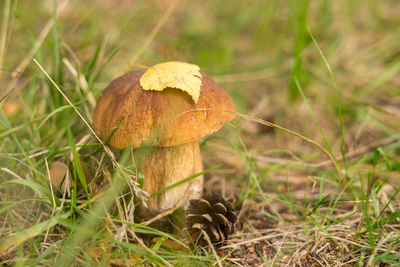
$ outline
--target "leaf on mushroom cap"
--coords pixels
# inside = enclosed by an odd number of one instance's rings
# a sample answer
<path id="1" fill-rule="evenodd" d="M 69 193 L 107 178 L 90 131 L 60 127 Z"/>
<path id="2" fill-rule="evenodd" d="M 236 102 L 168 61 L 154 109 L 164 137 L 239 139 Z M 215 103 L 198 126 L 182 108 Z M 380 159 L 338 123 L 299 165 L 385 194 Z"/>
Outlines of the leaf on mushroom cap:
<path id="1" fill-rule="evenodd" d="M 162 91 L 166 88 L 176 88 L 184 91 L 188 93 L 193 99 L 196 104 L 200 96 L 200 92 L 202 83 L 202 78 L 199 66 L 183 62 L 172 61 L 158 64 L 151 67 L 144 73 L 140 79 L 140 83 L 144 91 L 153 90 L 158 91 Z"/>

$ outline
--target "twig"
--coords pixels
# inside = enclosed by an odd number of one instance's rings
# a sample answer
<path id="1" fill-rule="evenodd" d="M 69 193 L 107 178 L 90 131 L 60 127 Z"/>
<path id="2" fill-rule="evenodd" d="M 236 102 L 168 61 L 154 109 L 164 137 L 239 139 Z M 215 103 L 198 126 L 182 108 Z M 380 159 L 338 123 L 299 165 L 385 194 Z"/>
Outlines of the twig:
<path id="1" fill-rule="evenodd" d="M 146 226 L 154 222 L 155 221 L 156 221 L 163 218 L 164 217 L 169 215 L 176 211 L 179 207 L 174 207 L 176 208 L 172 208 L 156 216 L 151 219 L 141 223 L 139 224 L 144 225 Z"/>
<path id="2" fill-rule="evenodd" d="M 249 243 L 253 243 L 264 240 L 271 239 L 277 237 L 285 236 L 289 233 L 286 232 L 282 233 L 273 235 L 269 235 L 256 238 L 233 244 L 228 245 L 221 247 L 221 249 L 234 248 L 240 246 L 245 245 Z M 305 231 L 303 230 L 298 230 L 290 232 L 292 234 L 303 232 Z"/>
<path id="3" fill-rule="evenodd" d="M 214 247 L 207 233 L 203 230 L 201 230 L 201 231 L 203 235 L 213 252 L 214 256 L 217 261 L 219 267 L 222 267 L 222 264 Z"/>
<path id="4" fill-rule="evenodd" d="M 7 168 L 4 167 L 0 169 L 1 170 L 10 174 L 18 179 L 23 180 L 24 180 L 22 177 L 13 172 Z"/>

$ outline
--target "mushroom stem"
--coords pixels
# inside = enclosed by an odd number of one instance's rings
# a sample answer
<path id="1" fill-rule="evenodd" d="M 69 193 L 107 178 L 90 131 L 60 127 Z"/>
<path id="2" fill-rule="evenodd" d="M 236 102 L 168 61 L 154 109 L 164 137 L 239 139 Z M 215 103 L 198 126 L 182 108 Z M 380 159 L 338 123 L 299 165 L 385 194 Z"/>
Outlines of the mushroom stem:
<path id="1" fill-rule="evenodd" d="M 143 172 L 145 177 L 143 189 L 150 194 L 156 193 L 163 189 L 199 172 L 203 171 L 202 159 L 198 142 L 194 142 L 186 144 L 168 147 L 144 147 L 135 150 L 135 160 L 140 168 Z M 197 198 L 201 196 L 203 188 L 203 174 L 190 181 L 182 184 L 149 199 L 147 203 L 148 209 L 141 211 L 147 215 L 161 212 L 174 207 L 181 206 L 186 206 L 190 198 Z"/>

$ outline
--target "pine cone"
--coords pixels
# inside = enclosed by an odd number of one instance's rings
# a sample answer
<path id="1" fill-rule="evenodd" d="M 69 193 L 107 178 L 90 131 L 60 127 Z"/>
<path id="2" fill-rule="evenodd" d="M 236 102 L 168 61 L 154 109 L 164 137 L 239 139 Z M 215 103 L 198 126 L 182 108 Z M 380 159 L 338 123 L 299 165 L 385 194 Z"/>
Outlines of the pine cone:
<path id="1" fill-rule="evenodd" d="M 231 202 L 224 199 L 218 194 L 213 193 L 211 194 L 206 194 L 200 199 L 194 199 L 190 200 L 190 204 L 187 210 L 186 219 L 188 231 L 192 240 L 197 244 L 203 246 L 208 244 L 204 234 L 207 234 L 212 244 L 221 243 L 227 239 L 229 235 L 233 233 L 234 229 L 234 224 L 237 220 L 237 216 L 234 212 Z"/>

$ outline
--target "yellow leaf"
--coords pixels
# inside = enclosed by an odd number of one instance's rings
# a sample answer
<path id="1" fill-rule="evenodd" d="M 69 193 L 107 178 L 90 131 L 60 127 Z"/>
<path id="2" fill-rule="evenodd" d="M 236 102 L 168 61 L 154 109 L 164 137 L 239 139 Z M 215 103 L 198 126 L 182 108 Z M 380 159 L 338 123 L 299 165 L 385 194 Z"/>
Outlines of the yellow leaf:
<path id="1" fill-rule="evenodd" d="M 144 91 L 145 90 L 152 90 L 161 91 L 168 87 L 173 88 L 177 88 L 186 92 L 192 97 L 195 103 L 197 103 L 200 93 L 202 83 L 201 79 L 202 79 L 199 66 L 192 64 L 182 62 L 173 61 L 169 62 L 166 62 L 154 65 L 145 72 L 140 79 L 140 83 Z"/>

